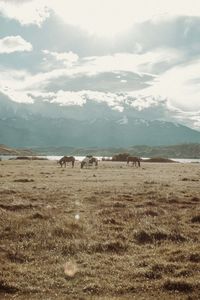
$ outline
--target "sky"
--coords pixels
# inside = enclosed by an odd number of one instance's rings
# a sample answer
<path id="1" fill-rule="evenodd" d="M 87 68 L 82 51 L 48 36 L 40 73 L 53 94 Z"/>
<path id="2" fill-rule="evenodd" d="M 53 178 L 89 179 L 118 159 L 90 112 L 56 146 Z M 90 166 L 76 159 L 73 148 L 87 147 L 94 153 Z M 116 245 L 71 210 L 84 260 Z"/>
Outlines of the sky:
<path id="1" fill-rule="evenodd" d="M 88 99 L 99 102 L 105 102 L 113 109 L 123 112 L 123 106 L 126 102 L 137 111 L 144 111 L 148 108 L 153 119 L 155 111 L 160 112 L 160 118 L 167 118 L 187 125 L 200 131 L 200 0 L 83 0 L 0 0 L 0 93 L 17 102 L 33 103 L 38 99 L 51 102 L 55 102 L 61 105 L 83 105 Z"/>

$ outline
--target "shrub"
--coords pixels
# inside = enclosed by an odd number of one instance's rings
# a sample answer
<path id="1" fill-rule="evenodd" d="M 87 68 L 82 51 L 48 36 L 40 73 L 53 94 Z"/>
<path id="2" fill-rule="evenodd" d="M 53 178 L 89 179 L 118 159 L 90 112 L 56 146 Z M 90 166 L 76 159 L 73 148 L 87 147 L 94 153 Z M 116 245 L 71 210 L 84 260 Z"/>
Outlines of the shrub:
<path id="1" fill-rule="evenodd" d="M 129 153 L 119 153 L 121 154 L 117 154 L 112 157 L 112 161 L 121 161 L 122 162 L 127 161 L 127 157 L 129 156 Z"/>

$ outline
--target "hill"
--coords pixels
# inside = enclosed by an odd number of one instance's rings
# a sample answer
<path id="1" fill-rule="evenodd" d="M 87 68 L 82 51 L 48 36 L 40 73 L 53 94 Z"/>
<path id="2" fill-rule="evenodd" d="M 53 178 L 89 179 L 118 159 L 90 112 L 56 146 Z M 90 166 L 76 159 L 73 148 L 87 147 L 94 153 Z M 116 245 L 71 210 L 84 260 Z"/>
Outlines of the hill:
<path id="1" fill-rule="evenodd" d="M 31 150 L 29 149 L 19 149 L 11 148 L 5 145 L 1 144 L 0 145 L 0 155 L 23 155 L 28 156 L 36 154 Z"/>

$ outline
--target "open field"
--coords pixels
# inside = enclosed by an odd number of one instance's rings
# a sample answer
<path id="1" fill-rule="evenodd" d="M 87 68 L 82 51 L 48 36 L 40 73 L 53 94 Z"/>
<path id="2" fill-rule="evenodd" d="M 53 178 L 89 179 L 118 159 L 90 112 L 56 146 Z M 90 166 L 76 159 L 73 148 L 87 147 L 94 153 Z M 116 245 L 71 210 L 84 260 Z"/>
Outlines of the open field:
<path id="1" fill-rule="evenodd" d="M 70 166 L 62 169 L 55 162 L 49 161 L 0 161 L 0 299 L 141 299 L 199 299 L 200 291 L 200 164 L 143 163 L 141 168 L 127 167 L 125 163 L 100 162 L 99 168 L 81 169 L 78 162 L 73 170 Z"/>

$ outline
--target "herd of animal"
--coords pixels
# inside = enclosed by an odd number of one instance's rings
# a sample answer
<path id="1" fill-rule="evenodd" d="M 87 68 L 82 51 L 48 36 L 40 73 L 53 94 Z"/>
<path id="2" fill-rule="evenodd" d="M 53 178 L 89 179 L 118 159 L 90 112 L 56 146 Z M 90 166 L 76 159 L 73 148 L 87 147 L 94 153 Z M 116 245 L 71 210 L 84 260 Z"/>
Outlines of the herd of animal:
<path id="1" fill-rule="evenodd" d="M 98 159 L 92 156 L 93 155 L 88 155 L 82 160 L 80 165 L 82 170 L 83 166 L 84 167 L 88 168 L 87 167 L 95 165 L 95 167 L 98 167 Z M 65 166 L 65 168 L 67 164 L 70 163 L 72 164 L 72 168 L 74 167 L 75 163 L 75 157 L 71 156 L 64 156 L 56 163 L 60 164 L 61 167 Z M 139 157 L 129 156 L 127 158 L 127 164 L 128 166 L 131 161 L 132 165 L 140 167 L 141 161 L 141 159 Z"/>

